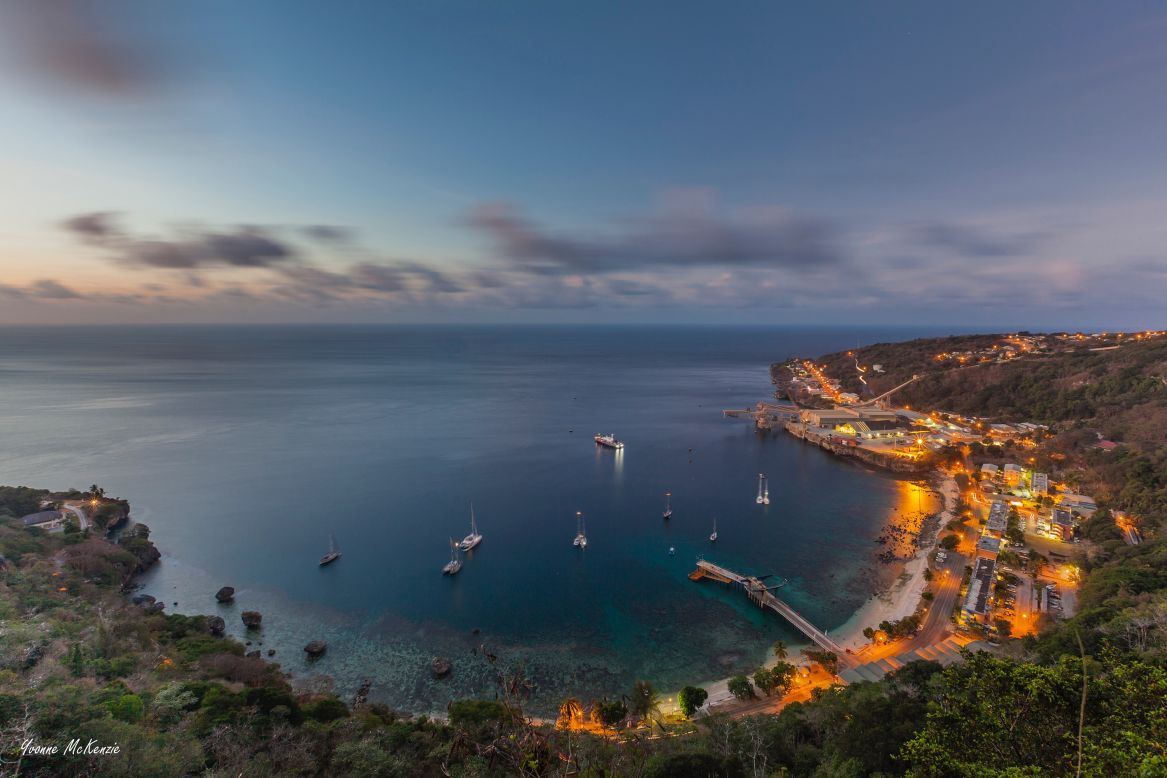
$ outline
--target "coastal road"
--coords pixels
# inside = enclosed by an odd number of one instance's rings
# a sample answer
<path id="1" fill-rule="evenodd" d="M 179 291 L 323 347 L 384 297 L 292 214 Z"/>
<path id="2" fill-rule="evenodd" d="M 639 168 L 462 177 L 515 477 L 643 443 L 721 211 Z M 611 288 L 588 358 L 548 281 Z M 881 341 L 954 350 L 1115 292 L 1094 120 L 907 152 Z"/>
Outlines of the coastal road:
<path id="1" fill-rule="evenodd" d="M 68 503 L 64 503 L 63 507 L 73 513 L 78 519 L 80 530 L 84 531 L 88 526 L 88 521 L 84 510 L 78 506 Z"/>

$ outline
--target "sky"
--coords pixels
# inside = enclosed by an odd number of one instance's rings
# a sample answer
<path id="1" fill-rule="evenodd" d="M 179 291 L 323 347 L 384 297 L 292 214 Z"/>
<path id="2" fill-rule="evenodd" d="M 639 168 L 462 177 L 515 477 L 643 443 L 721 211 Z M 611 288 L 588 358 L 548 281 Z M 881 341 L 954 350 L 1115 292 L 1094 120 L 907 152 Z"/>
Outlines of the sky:
<path id="1" fill-rule="evenodd" d="M 40 0 L 0 3 L 0 324 L 305 322 L 915 324 L 1003 329 L 1139 329 L 1167 327 L 1167 5 L 1141 2 L 821 3 L 400 0 L 392 2 Z"/>

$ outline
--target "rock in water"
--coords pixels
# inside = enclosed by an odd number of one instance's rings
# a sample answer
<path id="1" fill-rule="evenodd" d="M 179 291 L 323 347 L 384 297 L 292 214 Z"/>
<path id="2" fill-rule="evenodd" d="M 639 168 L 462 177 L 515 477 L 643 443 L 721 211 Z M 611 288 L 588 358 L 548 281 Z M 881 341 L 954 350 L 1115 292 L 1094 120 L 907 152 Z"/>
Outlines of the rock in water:
<path id="1" fill-rule="evenodd" d="M 220 603 L 229 603 L 233 601 L 235 591 L 233 587 L 225 586 L 218 590 L 218 591 L 215 595 L 216 600 Z"/>
<path id="2" fill-rule="evenodd" d="M 366 678 L 361 684 L 354 697 L 352 707 L 355 709 L 367 704 L 369 692 L 372 685 L 372 681 Z"/>
<path id="3" fill-rule="evenodd" d="M 431 663 L 431 671 L 435 678 L 442 678 L 448 675 L 452 669 L 452 665 L 449 660 L 441 657 L 435 657 Z"/>
<path id="4" fill-rule="evenodd" d="M 313 640 L 304 647 L 304 651 L 312 658 L 316 658 L 323 655 L 327 651 L 327 646 L 326 642 L 319 640 Z"/>
<path id="5" fill-rule="evenodd" d="M 218 616 L 212 616 L 207 618 L 206 624 L 211 635 L 218 637 L 224 636 L 225 631 L 225 622 L 223 618 Z"/>
<path id="6" fill-rule="evenodd" d="M 247 652 L 246 655 L 247 658 L 260 658 L 261 655 L 259 650 L 252 650 L 254 651 Z"/>
<path id="7" fill-rule="evenodd" d="M 244 611 L 241 615 L 241 619 L 244 625 L 249 629 L 256 629 L 260 627 L 262 620 L 262 616 L 260 612 L 256 611 Z"/>

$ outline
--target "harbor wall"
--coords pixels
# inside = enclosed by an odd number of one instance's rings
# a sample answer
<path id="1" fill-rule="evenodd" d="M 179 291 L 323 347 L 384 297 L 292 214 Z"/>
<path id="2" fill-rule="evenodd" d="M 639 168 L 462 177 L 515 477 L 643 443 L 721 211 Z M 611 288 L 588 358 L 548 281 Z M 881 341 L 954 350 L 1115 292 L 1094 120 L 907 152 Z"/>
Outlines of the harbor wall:
<path id="1" fill-rule="evenodd" d="M 875 466 L 898 473 L 923 473 L 931 470 L 931 463 L 926 460 L 914 461 L 889 456 L 857 446 L 849 446 L 833 441 L 826 436 L 812 431 L 804 423 L 791 421 L 785 423 L 784 427 L 788 433 L 796 437 L 819 446 L 837 455 L 856 458 Z"/>

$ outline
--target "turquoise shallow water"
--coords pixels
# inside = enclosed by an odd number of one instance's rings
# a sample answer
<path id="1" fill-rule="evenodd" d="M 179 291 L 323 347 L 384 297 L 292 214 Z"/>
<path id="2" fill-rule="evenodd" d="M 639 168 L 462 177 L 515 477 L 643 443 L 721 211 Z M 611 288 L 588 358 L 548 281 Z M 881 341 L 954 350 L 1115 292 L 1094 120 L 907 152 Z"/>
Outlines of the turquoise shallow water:
<path id="1" fill-rule="evenodd" d="M 770 361 L 924 333 L 732 328 L 532 328 L 286 327 L 282 328 L 0 329 L 0 482 L 83 488 L 94 482 L 132 501 L 135 519 L 149 524 L 165 558 L 143 583 L 173 611 L 223 613 L 239 635 L 241 609 L 263 611 L 264 629 L 250 636 L 297 677 L 329 674 L 344 693 L 369 676 L 374 697 L 411 710 L 438 709 L 453 697 L 491 692 L 495 668 L 476 650 L 482 645 L 504 665 L 522 664 L 536 683 L 533 709 L 548 713 L 566 693 L 588 698 L 622 691 L 643 677 L 666 689 L 753 668 L 775 638 L 802 644 L 798 633 L 715 586 L 687 580 L 697 554 L 748 572 L 772 572 L 789 579 L 784 597 L 828 630 L 844 622 L 880 582 L 873 542 L 903 491 L 896 479 L 845 463 L 781 435 L 758 435 L 747 422 L 723 419 L 720 411 L 768 398 Z M 440 576 L 448 537 L 466 534 L 471 500 L 485 539 L 455 578 Z M 453 677 L 434 682 L 426 668 L 435 653 L 454 660 Z M 315 636 L 329 640 L 328 655 L 309 666 L 300 647 Z M 577 509 L 585 513 L 590 546 L 583 553 L 571 546 Z M 773 503 L 765 510 L 753 502 L 758 472 L 769 474 Z M 628 442 L 622 454 L 594 446 L 591 435 L 611 431 Z M 328 569 L 316 567 L 332 531 L 344 556 Z M 234 606 L 217 606 L 211 594 L 224 583 L 239 590 Z M 674 517 L 662 522 L 663 494 L 672 490 Z M 720 537 L 715 548 L 706 540 L 716 514 Z"/>

